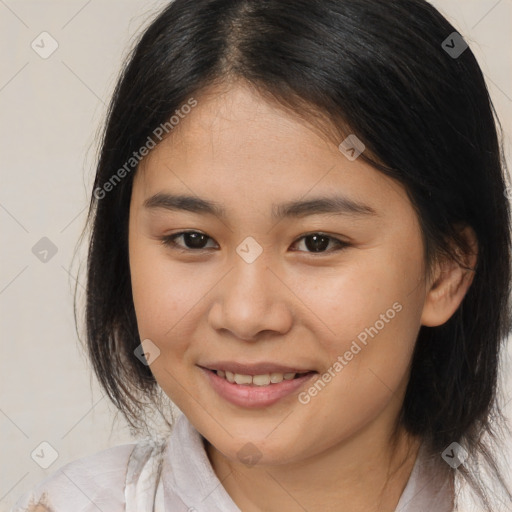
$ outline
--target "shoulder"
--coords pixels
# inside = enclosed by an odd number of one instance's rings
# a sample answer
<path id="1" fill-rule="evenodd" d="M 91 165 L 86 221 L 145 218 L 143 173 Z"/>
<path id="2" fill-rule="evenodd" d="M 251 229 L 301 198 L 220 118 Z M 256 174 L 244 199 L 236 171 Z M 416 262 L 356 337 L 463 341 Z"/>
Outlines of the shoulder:
<path id="1" fill-rule="evenodd" d="M 124 510 L 124 490 L 127 468 L 130 457 L 136 447 L 140 448 L 145 443 L 130 443 L 112 447 L 75 460 L 66 464 L 48 476 L 28 492 L 21 496 L 12 508 L 11 512 L 62 512 L 72 510 L 79 510 L 85 512 L 101 510 L 105 512 L 115 512 Z"/>

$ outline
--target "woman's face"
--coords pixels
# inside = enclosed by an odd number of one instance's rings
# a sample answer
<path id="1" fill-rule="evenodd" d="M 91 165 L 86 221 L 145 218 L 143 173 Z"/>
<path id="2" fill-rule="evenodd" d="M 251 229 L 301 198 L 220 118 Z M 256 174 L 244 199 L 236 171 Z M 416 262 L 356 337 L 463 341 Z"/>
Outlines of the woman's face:
<path id="1" fill-rule="evenodd" d="M 421 324 L 426 293 L 422 241 L 417 217 L 403 187 L 359 159 L 351 160 L 333 143 L 239 85 L 222 94 L 197 97 L 197 104 L 142 162 L 134 179 L 129 222 L 129 253 L 134 302 L 141 340 L 150 360 L 150 367 L 159 385 L 208 441 L 232 461 L 259 461 L 260 465 L 296 462 L 332 449 L 359 435 L 376 442 L 388 438 L 402 404 L 414 343 Z M 224 212 L 222 216 L 186 202 L 165 201 L 165 195 L 182 195 L 214 204 Z M 204 368 L 223 370 L 239 368 L 238 382 L 250 382 L 246 375 L 264 375 L 251 384 L 232 383 Z M 162 239 L 184 231 L 199 233 L 175 238 L 176 247 L 162 244 Z M 315 372 L 299 379 L 288 380 L 294 370 Z M 150 200 L 158 193 L 163 201 Z"/>

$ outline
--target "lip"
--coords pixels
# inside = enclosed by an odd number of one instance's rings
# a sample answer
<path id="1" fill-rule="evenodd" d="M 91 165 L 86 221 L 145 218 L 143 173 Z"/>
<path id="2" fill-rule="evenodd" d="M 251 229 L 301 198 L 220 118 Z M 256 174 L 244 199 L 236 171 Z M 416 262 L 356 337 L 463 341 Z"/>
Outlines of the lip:
<path id="1" fill-rule="evenodd" d="M 229 402 L 240 407 L 248 408 L 252 409 L 270 406 L 283 398 L 292 394 L 309 383 L 310 380 L 318 374 L 317 372 L 312 372 L 292 380 L 284 380 L 280 383 L 263 386 L 258 386 L 238 384 L 229 382 L 224 378 L 218 376 L 215 371 L 207 369 L 203 367 L 199 367 L 211 386 L 217 394 Z"/>
<path id="2" fill-rule="evenodd" d="M 307 373 L 315 370 L 311 368 L 303 368 L 287 366 L 269 362 L 263 362 L 252 364 L 244 364 L 231 361 L 220 361 L 216 362 L 208 363 L 197 365 L 208 370 L 219 370 L 246 375 L 251 375 L 251 376 L 268 374 L 273 373 Z"/>

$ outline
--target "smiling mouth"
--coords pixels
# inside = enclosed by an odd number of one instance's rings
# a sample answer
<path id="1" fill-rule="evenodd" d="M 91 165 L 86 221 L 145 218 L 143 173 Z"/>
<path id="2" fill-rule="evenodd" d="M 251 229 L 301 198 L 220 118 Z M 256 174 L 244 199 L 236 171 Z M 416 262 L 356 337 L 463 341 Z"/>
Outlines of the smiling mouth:
<path id="1" fill-rule="evenodd" d="M 198 366 L 207 379 L 210 386 L 222 399 L 238 407 L 249 409 L 254 409 L 271 406 L 281 400 L 293 395 L 317 377 L 318 371 L 305 371 L 301 369 L 268 363 L 263 363 L 247 365 L 231 362 L 211 364 L 225 369 L 217 369 Z M 249 371 L 254 374 L 236 373 L 230 370 Z M 278 369 L 282 372 L 272 371 Z M 293 372 L 288 370 L 298 370 Z"/>
<path id="2" fill-rule="evenodd" d="M 307 375 L 317 373 L 316 371 L 294 372 L 282 373 L 278 372 L 274 372 L 257 375 L 252 375 L 235 373 L 227 370 L 217 370 L 206 368 L 205 369 L 215 374 L 219 377 L 224 379 L 230 383 L 249 386 L 266 386 L 274 384 L 278 384 L 282 382 L 301 378 Z"/>

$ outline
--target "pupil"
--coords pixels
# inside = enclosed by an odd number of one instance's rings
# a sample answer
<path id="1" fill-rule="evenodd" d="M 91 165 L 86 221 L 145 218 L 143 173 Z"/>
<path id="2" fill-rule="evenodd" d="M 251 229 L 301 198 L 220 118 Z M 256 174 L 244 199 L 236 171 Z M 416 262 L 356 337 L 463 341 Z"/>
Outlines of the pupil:
<path id="1" fill-rule="evenodd" d="M 204 243 L 206 239 L 206 235 L 199 233 L 186 233 L 182 236 L 184 236 L 185 244 L 191 248 L 195 248 L 200 249 L 204 247 Z"/>
<path id="2" fill-rule="evenodd" d="M 321 235 L 311 235 L 305 238 L 306 247 L 310 250 L 314 252 L 319 252 L 325 249 L 328 245 L 329 241 L 328 237 Z M 312 243 L 308 243 L 309 239 L 314 241 Z"/>

